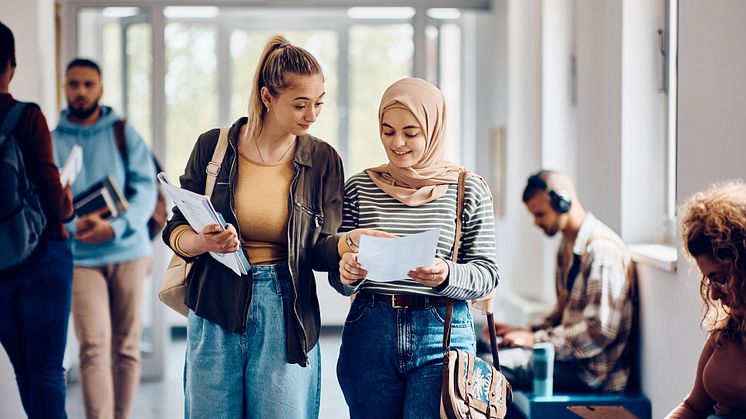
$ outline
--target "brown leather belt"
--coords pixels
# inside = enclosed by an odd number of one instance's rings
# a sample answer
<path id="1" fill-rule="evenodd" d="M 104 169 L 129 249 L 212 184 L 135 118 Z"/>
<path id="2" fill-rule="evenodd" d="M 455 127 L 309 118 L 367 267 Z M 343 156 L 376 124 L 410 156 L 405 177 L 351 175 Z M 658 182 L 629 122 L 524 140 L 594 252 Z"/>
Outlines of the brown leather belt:
<path id="1" fill-rule="evenodd" d="M 416 296 L 414 295 L 394 295 L 380 294 L 374 293 L 376 294 L 369 294 L 374 301 L 385 303 L 396 309 L 401 308 L 426 308 L 435 305 L 443 305 L 453 300 L 447 297 Z"/>

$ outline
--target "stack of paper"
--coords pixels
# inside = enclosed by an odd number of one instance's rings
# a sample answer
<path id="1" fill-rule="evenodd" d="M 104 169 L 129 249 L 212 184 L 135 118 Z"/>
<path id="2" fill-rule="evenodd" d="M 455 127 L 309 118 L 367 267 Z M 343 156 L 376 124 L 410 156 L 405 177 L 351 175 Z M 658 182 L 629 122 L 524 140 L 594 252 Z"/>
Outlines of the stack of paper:
<path id="1" fill-rule="evenodd" d="M 182 213 L 190 225 L 196 232 L 200 232 L 209 225 L 219 224 L 226 229 L 227 225 L 221 214 L 215 210 L 210 200 L 207 196 L 198 194 L 175 186 L 169 182 L 164 172 L 162 172 L 157 176 L 169 196 Z M 250 265 L 244 254 L 242 249 L 232 253 L 225 253 L 209 252 L 214 259 L 228 267 L 240 276 L 248 273 Z"/>
<path id="2" fill-rule="evenodd" d="M 369 272 L 365 279 L 380 282 L 387 282 L 405 279 L 409 279 L 407 273 L 417 268 L 431 265 L 436 254 L 436 249 L 440 233 L 439 229 L 431 229 L 423 232 L 407 236 L 394 238 L 377 237 L 365 235 L 361 235 L 358 259 L 363 268 Z"/>
<path id="3" fill-rule="evenodd" d="M 72 185 L 82 168 L 83 160 L 83 155 L 82 148 L 78 145 L 74 145 L 64 163 L 63 167 L 59 169 L 60 173 L 60 181 L 63 187 L 67 186 L 68 184 Z"/>

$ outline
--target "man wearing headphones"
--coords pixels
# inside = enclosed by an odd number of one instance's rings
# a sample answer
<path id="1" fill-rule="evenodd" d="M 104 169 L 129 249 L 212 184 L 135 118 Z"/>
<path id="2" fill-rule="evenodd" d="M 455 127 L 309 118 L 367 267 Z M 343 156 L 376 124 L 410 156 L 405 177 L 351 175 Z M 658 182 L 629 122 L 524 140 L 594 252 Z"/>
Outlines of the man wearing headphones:
<path id="1" fill-rule="evenodd" d="M 518 328 L 496 323 L 496 334 L 502 337 L 502 345 L 516 348 L 500 351 L 500 360 L 508 379 L 515 389 L 531 390 L 533 375 L 530 350 L 536 343 L 550 343 L 554 348 L 554 392 L 580 392 L 597 391 L 614 392 L 624 390 L 629 373 L 629 355 L 626 349 L 632 326 L 633 306 L 630 296 L 629 255 L 620 237 L 612 230 L 584 209 L 578 200 L 570 177 L 556 172 L 543 170 L 529 177 L 523 193 L 523 201 L 534 219 L 534 224 L 550 237 L 561 231 L 562 239 L 557 253 L 556 278 L 557 304 L 549 315 L 540 322 L 527 328 Z"/>

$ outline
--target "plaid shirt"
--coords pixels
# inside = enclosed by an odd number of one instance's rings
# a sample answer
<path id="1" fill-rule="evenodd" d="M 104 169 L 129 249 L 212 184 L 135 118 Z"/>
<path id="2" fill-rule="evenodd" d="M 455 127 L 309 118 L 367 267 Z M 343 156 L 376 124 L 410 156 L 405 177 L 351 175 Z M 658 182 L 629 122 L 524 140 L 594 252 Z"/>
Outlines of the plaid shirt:
<path id="1" fill-rule="evenodd" d="M 632 328 L 633 305 L 629 296 L 630 282 L 629 274 L 630 258 L 620 237 L 612 230 L 588 212 L 581 226 L 575 242 L 562 238 L 557 256 L 556 285 L 558 300 L 554 310 L 540 323 L 533 326 L 535 342 L 550 342 L 554 344 L 557 359 L 563 361 L 576 361 L 579 365 L 579 376 L 590 388 L 599 388 L 605 391 L 621 391 L 625 388 L 629 372 L 629 354 L 624 350 Z M 568 275 L 577 272 L 572 289 L 568 290 Z M 572 270 L 574 260 L 579 260 L 580 268 Z"/>

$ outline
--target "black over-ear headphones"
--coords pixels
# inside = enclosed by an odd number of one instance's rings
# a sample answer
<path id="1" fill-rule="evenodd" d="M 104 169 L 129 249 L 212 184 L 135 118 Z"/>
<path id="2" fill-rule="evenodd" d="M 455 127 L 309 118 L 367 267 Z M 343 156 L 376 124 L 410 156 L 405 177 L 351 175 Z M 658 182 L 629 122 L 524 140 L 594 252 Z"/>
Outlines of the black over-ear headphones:
<path id="1" fill-rule="evenodd" d="M 552 206 L 558 214 L 562 214 L 567 213 L 570 209 L 572 205 L 572 202 L 569 196 L 565 193 L 558 193 L 552 189 L 549 189 L 547 184 L 544 179 L 543 180 L 538 173 L 531 175 L 528 179 L 528 185 L 533 185 L 547 192 L 550 197 Z"/>

